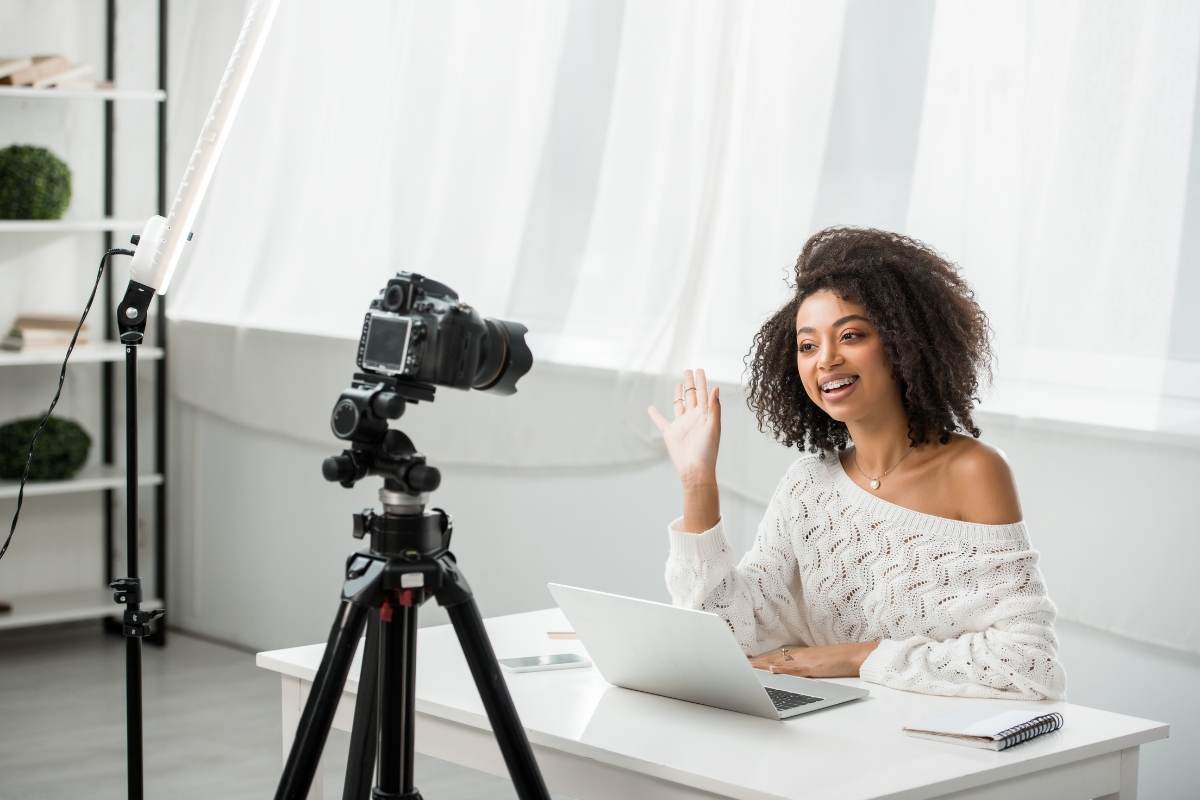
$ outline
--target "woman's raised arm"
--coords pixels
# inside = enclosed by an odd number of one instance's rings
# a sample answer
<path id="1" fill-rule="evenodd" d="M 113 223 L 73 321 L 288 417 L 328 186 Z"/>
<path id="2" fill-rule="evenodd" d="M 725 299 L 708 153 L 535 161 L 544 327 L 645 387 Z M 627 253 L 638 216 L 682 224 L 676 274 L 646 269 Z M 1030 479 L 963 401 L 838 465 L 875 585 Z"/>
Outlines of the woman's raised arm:
<path id="1" fill-rule="evenodd" d="M 683 524 L 685 532 L 701 534 L 715 526 L 720 519 L 720 510 L 716 476 L 716 465 L 720 436 L 720 405 L 718 388 L 708 389 L 704 370 L 685 370 L 683 383 L 676 384 L 673 404 L 674 418 L 670 423 L 652 405 L 647 412 L 662 433 L 683 488 Z"/>

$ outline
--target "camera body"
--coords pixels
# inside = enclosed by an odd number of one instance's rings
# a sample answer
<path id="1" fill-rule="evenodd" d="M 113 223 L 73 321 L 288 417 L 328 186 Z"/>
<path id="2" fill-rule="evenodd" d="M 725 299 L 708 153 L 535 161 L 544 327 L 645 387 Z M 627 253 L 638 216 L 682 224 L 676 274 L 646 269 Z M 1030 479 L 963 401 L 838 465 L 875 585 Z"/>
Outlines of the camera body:
<path id="1" fill-rule="evenodd" d="M 483 317 L 446 285 L 417 274 L 401 272 L 391 279 L 372 302 L 365 316 L 356 360 L 363 371 L 393 377 L 402 382 L 414 382 L 463 389 L 475 389 L 505 395 L 514 393 L 516 380 L 532 366 L 532 358 L 522 338 L 527 329 L 521 324 Z"/>
<path id="2" fill-rule="evenodd" d="M 401 417 L 408 402 L 433 401 L 437 385 L 509 396 L 516 392 L 516 381 L 531 369 L 533 358 L 523 338 L 527 330 L 522 324 L 482 317 L 446 285 L 414 273 L 400 272 L 378 293 L 365 316 L 356 358 L 361 371 L 354 376 L 351 386 L 341 393 L 330 417 L 334 435 L 352 445 L 340 455 L 326 459 L 322 469 L 326 479 L 348 487 L 369 474 L 385 476 L 386 485 L 399 492 L 418 493 L 436 489 L 440 477 L 404 434 L 389 427 L 389 421 Z"/>

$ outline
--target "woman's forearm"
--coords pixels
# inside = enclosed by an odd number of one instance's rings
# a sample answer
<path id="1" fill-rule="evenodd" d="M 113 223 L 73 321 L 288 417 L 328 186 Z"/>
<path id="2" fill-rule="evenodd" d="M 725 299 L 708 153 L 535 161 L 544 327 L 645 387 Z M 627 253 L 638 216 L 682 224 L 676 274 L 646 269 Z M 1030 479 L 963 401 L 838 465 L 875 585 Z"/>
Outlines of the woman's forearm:
<path id="1" fill-rule="evenodd" d="M 714 527 L 720 519 L 719 494 L 715 475 L 702 478 L 683 481 L 683 527 L 685 532 L 700 534 Z"/>

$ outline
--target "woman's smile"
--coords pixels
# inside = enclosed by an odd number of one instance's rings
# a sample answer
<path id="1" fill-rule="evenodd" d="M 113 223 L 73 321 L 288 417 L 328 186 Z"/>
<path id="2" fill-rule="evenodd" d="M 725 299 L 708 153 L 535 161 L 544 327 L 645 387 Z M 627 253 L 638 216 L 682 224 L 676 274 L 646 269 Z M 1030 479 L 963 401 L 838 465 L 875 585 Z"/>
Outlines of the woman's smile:
<path id="1" fill-rule="evenodd" d="M 839 373 L 823 378 L 819 385 L 823 398 L 828 402 L 837 402 L 844 399 L 854 392 L 858 385 L 859 376 L 847 373 Z"/>

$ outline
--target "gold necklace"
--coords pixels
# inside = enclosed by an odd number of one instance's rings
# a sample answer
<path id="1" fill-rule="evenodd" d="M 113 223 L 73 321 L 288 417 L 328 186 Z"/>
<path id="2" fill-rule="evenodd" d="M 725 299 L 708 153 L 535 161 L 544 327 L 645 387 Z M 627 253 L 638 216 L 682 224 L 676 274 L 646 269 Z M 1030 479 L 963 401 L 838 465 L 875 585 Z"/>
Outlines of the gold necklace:
<path id="1" fill-rule="evenodd" d="M 857 446 L 852 456 L 856 467 L 862 476 L 869 480 L 870 487 L 874 490 L 878 490 L 881 485 L 881 478 L 885 476 L 893 470 L 909 456 L 916 448 L 910 447 L 908 452 L 898 461 L 891 467 L 875 479 L 863 472 L 857 461 Z"/>

